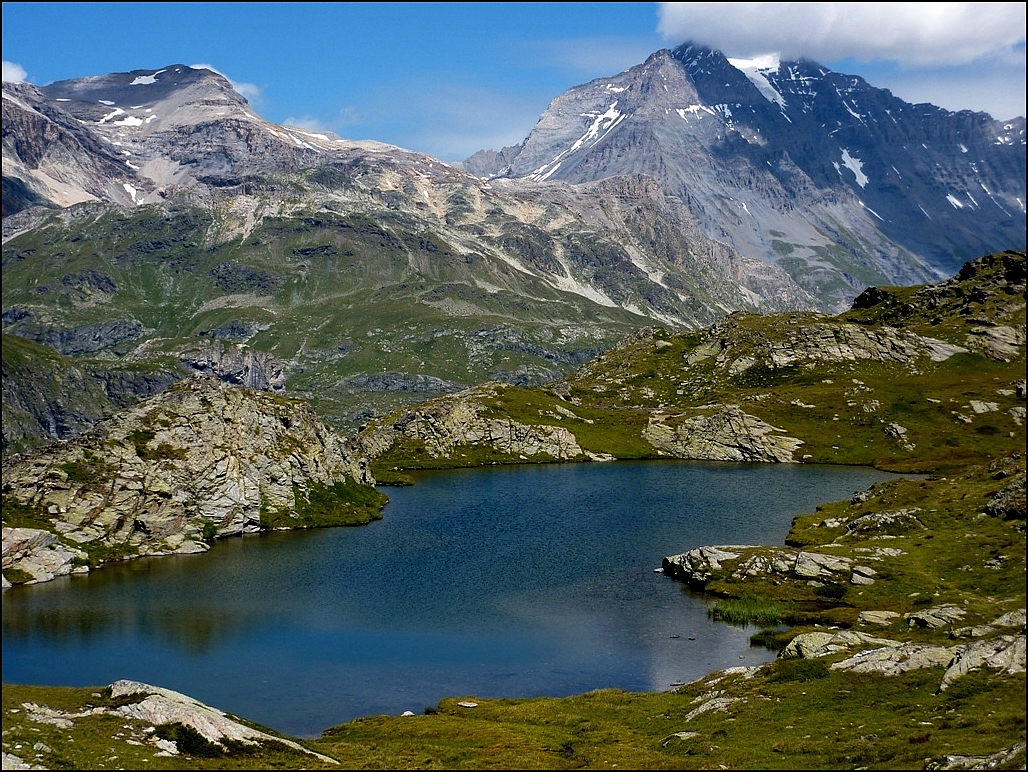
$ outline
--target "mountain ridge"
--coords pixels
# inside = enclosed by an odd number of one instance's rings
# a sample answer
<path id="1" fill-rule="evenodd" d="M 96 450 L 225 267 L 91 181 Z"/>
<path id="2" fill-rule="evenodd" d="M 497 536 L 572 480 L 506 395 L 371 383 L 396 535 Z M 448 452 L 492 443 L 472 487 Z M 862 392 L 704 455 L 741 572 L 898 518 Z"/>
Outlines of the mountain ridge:
<path id="1" fill-rule="evenodd" d="M 856 288 L 853 275 L 862 268 L 883 271 L 892 283 L 906 284 L 941 278 L 975 255 L 1024 244 L 1024 118 L 998 122 L 985 113 L 951 112 L 929 105 L 910 105 L 857 77 L 834 73 L 811 61 L 777 62 L 743 71 L 719 52 L 687 43 L 673 50 L 663 49 L 624 73 L 577 86 L 556 97 L 522 145 L 470 157 L 464 166 L 481 175 L 580 183 L 625 173 L 652 173 L 668 194 L 682 198 L 702 233 L 729 242 L 743 253 L 785 266 L 802 287 L 832 282 L 841 300 Z M 841 267 L 846 250 L 855 269 Z"/>
<path id="2" fill-rule="evenodd" d="M 538 134 L 516 155 L 541 181 L 518 176 L 487 180 L 421 153 L 268 123 L 218 74 L 180 65 L 58 82 L 45 87 L 4 83 L 4 331 L 52 347 L 64 355 L 141 363 L 172 360 L 171 370 L 212 372 L 313 400 L 329 421 L 352 425 L 428 393 L 454 391 L 490 379 L 525 385 L 559 379 L 583 360 L 644 325 L 693 330 L 735 311 L 840 310 L 865 287 L 932 280 L 939 271 L 883 234 L 849 187 L 818 187 L 817 180 L 854 176 L 855 160 L 808 173 L 788 152 L 759 143 L 750 123 L 704 107 L 704 81 L 685 70 L 682 52 L 660 52 L 626 73 L 571 90 L 554 101 L 568 107 L 552 127 L 560 145 L 594 127 L 599 144 L 586 142 L 558 170 L 528 165 Z M 765 112 L 778 110 L 734 67 L 734 86 Z M 645 120 L 610 111 L 635 99 Z M 659 162 L 657 170 L 635 162 L 640 148 Z M 558 179 L 574 169 L 594 171 L 580 179 Z M 630 128 L 629 147 L 610 144 Z M 687 139 L 681 158 L 665 152 Z M 678 107 L 681 92 L 696 109 Z M 587 91 L 595 110 L 581 108 Z"/>

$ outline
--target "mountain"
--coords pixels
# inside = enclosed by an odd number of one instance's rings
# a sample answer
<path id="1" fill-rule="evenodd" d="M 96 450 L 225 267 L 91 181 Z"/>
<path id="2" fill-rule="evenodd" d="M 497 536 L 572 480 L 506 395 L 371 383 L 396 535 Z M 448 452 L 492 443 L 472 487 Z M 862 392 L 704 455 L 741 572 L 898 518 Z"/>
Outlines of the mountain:
<path id="1" fill-rule="evenodd" d="M 95 416 L 150 394 L 151 383 L 197 372 L 311 401 L 331 426 L 354 429 L 373 415 L 490 380 L 526 387 L 555 381 L 639 328 L 698 329 L 736 311 L 839 310 L 868 285 L 907 285 L 936 277 L 976 239 L 1004 249 L 1024 244 L 1024 121 L 1000 125 L 983 115 L 909 106 L 858 81 L 803 63 L 749 73 L 765 90 L 717 53 L 688 47 L 659 53 L 627 73 L 581 86 L 556 99 L 523 146 L 478 157 L 507 169 L 493 180 L 469 159 L 466 170 L 402 148 L 276 125 L 261 118 L 227 80 L 212 71 L 179 65 L 63 81 L 44 86 L 3 84 L 3 332 L 52 349 L 41 358 L 71 357 L 82 367 Z M 4 427 L 5 451 L 69 434 L 57 417 L 76 413 L 39 393 L 39 382 L 5 345 L 5 400 L 25 409 Z M 970 205 L 962 192 L 973 182 L 992 193 Z M 946 192 L 963 208 L 919 198 Z M 919 217 L 932 224 L 927 230 L 903 225 Z"/>
<path id="2" fill-rule="evenodd" d="M 708 595 L 711 618 L 754 628 L 750 643 L 780 651 L 772 663 L 726 669 L 644 694 L 599 688 L 578 696 L 501 699 L 449 696 L 423 713 L 361 718 L 296 744 L 172 691 L 134 682 L 79 688 L 6 685 L 8 745 L 5 767 L 30 766 L 18 753 L 32 747 L 34 765 L 97 769 L 113 756 L 137 769 L 153 761 L 157 747 L 180 767 L 357 768 L 373 757 L 389 768 L 423 767 L 443 749 L 448 767 L 538 769 L 616 766 L 629 769 L 797 766 L 812 769 L 867 767 L 947 769 L 1025 768 L 1025 252 L 1003 251 L 972 260 L 946 281 L 924 286 L 868 288 L 842 313 L 734 314 L 700 331 L 641 330 L 569 377 L 542 389 L 490 383 L 376 420 L 355 440 L 338 441 L 305 405 L 205 378 L 190 379 L 52 450 L 4 462 L 4 580 L 16 584 L 44 581 L 118 558 L 203 550 L 213 538 L 256 528 L 317 526 L 329 512 L 358 525 L 377 514 L 367 462 L 386 471 L 513 462 L 645 457 L 875 464 L 907 473 L 795 517 L 783 545 L 695 545 L 692 532 L 675 535 L 656 572 Z M 663 645 L 699 645 L 668 616 Z"/>
<path id="3" fill-rule="evenodd" d="M 705 324 L 734 309 L 773 310 L 817 303 L 782 271 L 702 235 L 682 217 L 682 207 L 646 178 L 632 175 L 581 186 L 513 181 L 492 184 L 427 156 L 375 142 L 358 142 L 273 124 L 261 119 L 225 79 L 209 70 L 176 66 L 64 81 L 45 86 L 3 84 L 4 219 L 3 330 L 79 358 L 146 363 L 163 358 L 189 370 L 225 375 L 246 385 L 284 389 L 313 400 L 330 421 L 356 422 L 386 406 L 412 402 L 488 379 L 537 384 L 560 376 L 637 327 L 656 322 L 678 328 Z"/>
<path id="4" fill-rule="evenodd" d="M 991 251 L 1025 246 L 1025 118 L 998 121 L 983 113 L 949 111 L 927 104 L 911 105 L 860 78 L 831 71 L 813 61 L 739 61 L 695 44 L 655 53 L 646 62 L 620 74 L 578 86 L 555 98 L 521 146 L 476 154 L 464 166 L 481 176 L 583 184 L 630 174 L 652 177 L 667 197 L 681 201 L 699 231 L 748 255 L 785 268 L 800 286 L 837 308 L 879 276 L 894 284 L 911 284 L 949 275 L 968 260 Z"/>
<path id="5" fill-rule="evenodd" d="M 702 330 L 675 333 L 655 328 L 642 329 L 556 383 L 531 389 L 503 384 L 486 384 L 371 420 L 362 437 L 379 479 L 386 480 L 394 470 L 476 465 L 499 462 L 658 458 L 769 463 L 792 462 L 865 465 L 906 472 L 945 468 L 1023 450 L 1025 415 L 1025 252 L 1008 251 L 980 257 L 943 282 L 911 287 L 875 287 L 862 292 L 845 312 L 833 316 L 807 312 L 731 315 Z"/>

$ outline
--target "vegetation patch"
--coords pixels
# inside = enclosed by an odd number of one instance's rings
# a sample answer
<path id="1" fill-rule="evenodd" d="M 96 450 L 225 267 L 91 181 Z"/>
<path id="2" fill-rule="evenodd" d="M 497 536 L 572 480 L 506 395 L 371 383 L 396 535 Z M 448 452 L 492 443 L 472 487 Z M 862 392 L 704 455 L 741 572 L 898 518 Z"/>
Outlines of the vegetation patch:
<path id="1" fill-rule="evenodd" d="M 381 517 L 381 511 L 389 498 L 372 487 L 359 484 L 347 477 L 344 481 L 329 485 L 311 482 L 305 490 L 294 484 L 293 490 L 296 504 L 294 512 L 275 512 L 265 503 L 261 509 L 261 527 L 265 530 L 284 528 L 314 528 L 338 526 L 363 525 Z"/>
<path id="2" fill-rule="evenodd" d="M 46 511 L 40 506 L 25 503 L 11 496 L 4 495 L 2 499 L 2 518 L 3 526 L 14 528 L 26 528 L 48 530 L 53 527 L 52 520 Z"/>
<path id="3" fill-rule="evenodd" d="M 763 626 L 775 625 L 781 622 L 783 617 L 783 606 L 778 602 L 759 597 L 749 596 L 738 598 L 723 599 L 714 602 L 708 609 L 708 616 L 712 619 L 742 626 L 754 625 Z"/>

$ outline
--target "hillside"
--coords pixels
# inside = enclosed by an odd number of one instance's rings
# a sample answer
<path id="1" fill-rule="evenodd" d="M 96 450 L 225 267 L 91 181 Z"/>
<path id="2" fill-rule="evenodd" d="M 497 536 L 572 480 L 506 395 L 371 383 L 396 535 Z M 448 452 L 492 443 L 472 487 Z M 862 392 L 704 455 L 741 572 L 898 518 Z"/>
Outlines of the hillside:
<path id="1" fill-rule="evenodd" d="M 542 768 L 920 768 L 939 769 L 1025 767 L 1025 252 L 1002 252 L 971 261 L 953 278 L 932 286 L 869 288 L 843 314 L 736 315 L 697 333 L 644 330 L 552 386 L 535 390 L 491 383 L 376 420 L 356 439 L 380 479 L 402 480 L 403 469 L 513 462 L 663 457 L 868 464 L 917 474 L 879 485 L 795 519 L 784 546 L 710 545 L 663 558 L 664 573 L 718 599 L 710 613 L 729 623 L 754 625 L 754 643 L 782 651 L 771 665 L 720 671 L 662 693 L 638 694 L 604 690 L 566 699 L 491 699 L 455 695 L 419 716 L 371 717 L 328 729 L 319 737 L 289 746 L 257 728 L 155 687 L 123 682 L 92 690 L 4 686 L 4 754 L 29 755 L 44 766 L 93 767 L 113 756 L 128 765 L 162 768 Z"/>
<path id="2" fill-rule="evenodd" d="M 951 279 L 933 286 L 872 288 L 858 296 L 850 310 L 833 317 L 819 314 L 733 315 L 701 331 L 677 333 L 657 328 L 642 330 L 553 385 L 533 390 L 492 383 L 371 422 L 364 441 L 384 447 L 375 468 L 459 465 L 471 413 L 477 426 L 486 419 L 563 435 L 566 450 L 513 453 L 498 441 L 474 442 L 473 461 L 585 459 L 588 453 L 625 458 L 667 457 L 743 461 L 800 461 L 872 465 L 896 471 L 925 471 L 963 464 L 966 460 L 1021 450 L 1024 420 L 1024 252 L 1004 252 L 973 260 Z"/>
<path id="3" fill-rule="evenodd" d="M 867 84 L 807 63 L 785 63 L 775 72 L 746 73 L 715 52 L 684 48 L 656 53 L 640 66 L 560 94 L 521 147 L 489 156 L 507 171 L 469 162 L 462 168 L 401 148 L 269 123 L 217 72 L 178 65 L 60 81 L 43 87 L 4 83 L 3 330 L 77 360 L 73 368 L 104 372 L 109 362 L 152 373 L 197 372 L 310 401 L 330 425 L 349 432 L 377 415 L 490 380 L 530 388 L 562 379 L 640 327 L 657 326 L 676 332 L 701 329 L 733 312 L 838 311 L 867 286 L 931 282 L 978 253 L 1024 245 L 1024 120 L 1001 124 L 983 116 L 908 105 Z M 4 424 L 4 450 L 30 449 L 82 427 L 56 393 L 51 400 L 9 367 L 8 388 L 20 412 Z M 107 394 L 88 413 L 104 415 L 151 392 L 133 383 L 110 379 L 83 388 Z"/>
<path id="4" fill-rule="evenodd" d="M 682 215 L 681 207 L 644 176 L 628 175 L 583 186 L 490 183 L 427 156 L 374 142 L 357 142 L 268 123 L 224 79 L 211 71 L 177 66 L 66 81 L 40 88 L 4 83 L 4 330 L 73 357 L 172 363 L 239 382 L 235 372 L 222 373 L 222 358 L 247 359 L 254 378 L 245 385 L 282 390 L 315 402 L 326 419 L 350 427 L 374 412 L 463 388 L 489 378 L 532 385 L 554 380 L 646 322 L 688 327 L 709 323 L 729 309 L 774 310 L 816 303 L 783 272 L 701 235 Z"/>
<path id="5" fill-rule="evenodd" d="M 195 376 L 102 421 L 71 440 L 55 442 L 35 454 L 10 456 L 3 463 L 3 588 L 92 570 L 112 561 L 149 556 L 207 551 L 215 539 L 276 529 L 364 524 L 378 517 L 386 498 L 374 490 L 366 459 L 347 440 L 326 429 L 309 405 L 246 388 L 229 386 L 209 376 Z"/>
<path id="6" fill-rule="evenodd" d="M 735 60 L 703 46 L 688 43 L 657 53 L 625 72 L 577 86 L 556 97 L 520 146 L 470 157 L 466 166 L 485 176 L 541 181 L 563 180 L 577 185 L 627 174 L 647 174 L 670 197 L 679 199 L 699 232 L 787 271 L 794 281 L 826 303 L 820 309 L 837 311 L 868 284 L 917 284 L 953 273 L 968 259 L 1000 248 L 1024 248 L 1025 118 L 1000 122 L 983 113 L 952 113 L 929 104 L 909 104 L 855 76 L 833 72 L 813 61 Z"/>

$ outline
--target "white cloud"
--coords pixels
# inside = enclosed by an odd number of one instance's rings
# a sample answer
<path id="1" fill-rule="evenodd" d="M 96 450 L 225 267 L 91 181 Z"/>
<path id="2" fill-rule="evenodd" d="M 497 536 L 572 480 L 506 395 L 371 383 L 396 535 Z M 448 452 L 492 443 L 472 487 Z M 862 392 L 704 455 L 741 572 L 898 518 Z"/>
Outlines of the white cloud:
<path id="1" fill-rule="evenodd" d="M 16 83 L 23 82 L 27 79 L 27 74 L 23 67 L 15 63 L 4 60 L 2 63 L 2 78 L 3 82 L 11 82 Z"/>
<path id="2" fill-rule="evenodd" d="M 927 102 L 954 111 L 967 109 L 986 112 L 1001 120 L 1025 115 L 1025 34 L 1026 16 L 1025 3 L 659 3 L 658 30 L 672 46 L 689 41 L 714 48 L 735 59 L 778 52 L 785 59 L 810 58 L 843 73 L 863 76 L 874 87 L 887 88 L 907 103 Z"/>
<path id="3" fill-rule="evenodd" d="M 189 66 L 194 69 L 208 69 L 224 77 L 237 92 L 251 102 L 257 102 L 261 99 L 262 92 L 261 88 L 255 84 L 240 82 L 236 81 L 210 64 L 200 63 Z"/>
<path id="4" fill-rule="evenodd" d="M 865 61 L 885 59 L 913 67 L 964 64 L 980 59 L 1006 55 L 1025 43 L 1025 3 L 899 3 L 659 3 L 659 32 L 676 43 L 690 41 L 716 48 L 731 56 L 753 56 L 776 50 L 787 58 L 808 57 L 822 62 L 850 58 Z"/>

